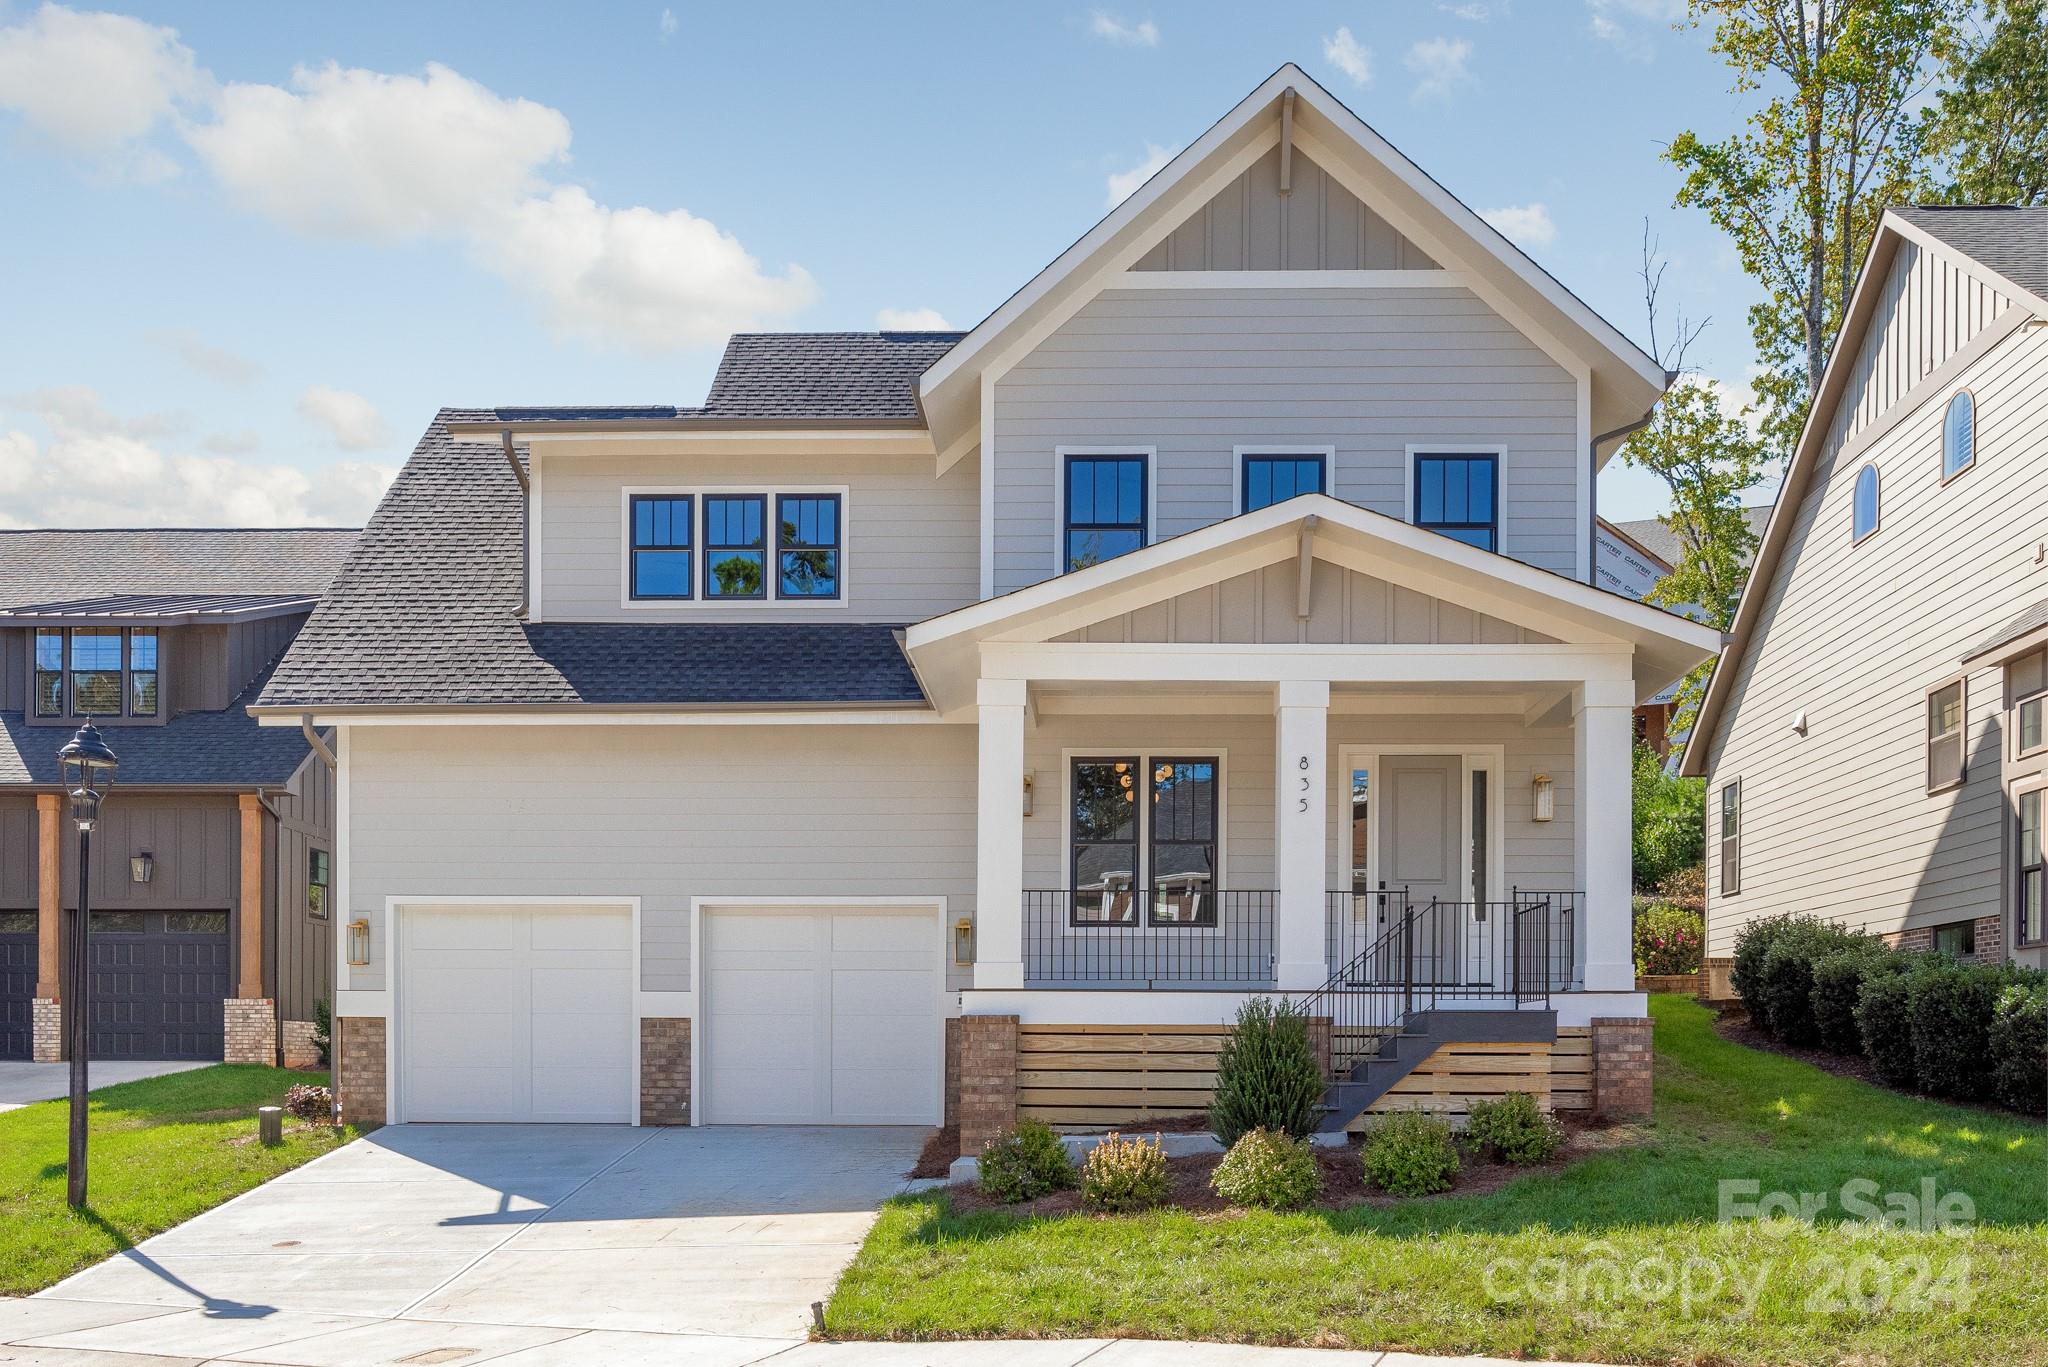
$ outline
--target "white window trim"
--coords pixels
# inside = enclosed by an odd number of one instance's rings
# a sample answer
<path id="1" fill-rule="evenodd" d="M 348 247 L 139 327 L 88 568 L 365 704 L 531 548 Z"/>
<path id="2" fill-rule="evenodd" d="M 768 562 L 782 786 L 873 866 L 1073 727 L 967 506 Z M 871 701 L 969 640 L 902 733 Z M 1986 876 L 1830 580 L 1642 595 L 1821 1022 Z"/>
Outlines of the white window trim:
<path id="1" fill-rule="evenodd" d="M 1740 776 L 1722 779 L 1716 786 L 1713 825 L 1715 839 L 1712 865 L 1715 895 L 1722 897 L 1741 896 L 1744 877 L 1743 863 L 1744 783 Z M 1721 854 L 1721 845 L 1732 839 L 1735 847 L 1736 887 L 1732 890 L 1726 888 L 1722 875 L 1727 863 Z M 1732 787 L 1736 796 L 1735 830 L 1732 837 L 1726 833 L 1726 809 L 1728 794 Z M 1921 725 L 1924 729 L 1924 711 Z"/>
<path id="2" fill-rule="evenodd" d="M 619 561 L 619 604 L 622 610 L 667 612 L 691 615 L 762 609 L 771 605 L 806 607 L 822 611 L 848 608 L 852 601 L 852 504 L 849 485 L 803 485 L 772 482 L 675 485 L 624 485 L 620 490 L 618 547 Z M 835 599 L 781 596 L 777 566 L 776 498 L 781 495 L 837 495 L 840 501 L 840 592 Z M 703 594 L 705 496 L 760 495 L 768 501 L 764 516 L 765 592 L 761 598 L 711 599 Z M 692 597 L 635 599 L 631 592 L 632 548 L 632 499 L 637 496 L 689 496 L 692 500 Z"/>
<path id="3" fill-rule="evenodd" d="M 1423 455 L 1447 455 L 1492 454 L 1496 460 L 1495 515 L 1496 545 L 1493 553 L 1505 555 L 1508 538 L 1509 447 L 1496 440 L 1459 441 L 1455 438 L 1408 444 L 1404 449 L 1402 479 L 1402 520 L 1412 526 L 1416 525 L 1416 458 Z"/>
<path id="4" fill-rule="evenodd" d="M 1066 554 L 1067 466 L 1069 457 L 1110 456 L 1142 456 L 1146 458 L 1145 533 L 1141 549 L 1160 540 L 1157 510 L 1159 479 L 1158 449 L 1156 445 L 1118 444 L 1114 445 L 1056 445 L 1053 452 L 1052 577 L 1056 578 L 1068 572 L 1065 565 Z"/>
<path id="5" fill-rule="evenodd" d="M 1064 748 L 1061 752 L 1061 834 L 1058 885 L 1071 896 L 1073 836 L 1073 768 L 1076 760 L 1098 760 L 1130 757 L 1137 761 L 1145 792 L 1149 794 L 1151 766 L 1157 758 L 1213 760 L 1220 770 L 1217 797 L 1217 849 L 1214 891 L 1218 898 L 1215 926 L 1150 926 L 1143 920 L 1129 927 L 1110 923 L 1081 926 L 1072 925 L 1071 908 L 1061 918 L 1061 935 L 1066 938 L 1085 937 L 1110 932 L 1149 932 L 1182 936 L 1222 937 L 1227 927 L 1220 894 L 1228 889 L 1229 792 L 1232 774 L 1227 747 L 1195 740 L 1187 745 L 1156 744 L 1141 746 L 1102 745 Z M 1150 885 L 1150 801 L 1140 800 L 1137 826 L 1134 892 Z"/>
<path id="6" fill-rule="evenodd" d="M 2011 736 L 2011 750 L 2010 759 L 2016 762 L 2029 759 L 2048 751 L 2048 723 L 2044 723 L 2044 731 L 2042 743 L 2030 749 L 2022 749 L 2019 712 L 2026 704 L 2038 701 L 2043 705 L 2044 712 L 2048 712 L 2048 679 L 2044 679 L 2044 687 L 2025 693 L 2019 693 L 2012 690 L 2013 667 L 2021 660 L 2028 658 L 2033 652 L 2028 652 L 2013 660 L 2008 660 L 2001 668 L 2008 697 L 2009 725 Z M 2044 669 L 2048 669 L 2048 648 L 2042 652 L 2044 663 Z"/>
<path id="7" fill-rule="evenodd" d="M 1324 493 L 1334 497 L 1337 486 L 1335 444 L 1295 443 L 1236 444 L 1232 449 L 1232 516 L 1244 514 L 1244 480 L 1247 456 L 1316 456 L 1323 461 Z"/>
<path id="8" fill-rule="evenodd" d="M 2048 774 L 2037 774 L 2014 780 L 2009 786 L 2009 804 L 2004 824 L 2004 838 L 2001 842 L 2002 933 L 2006 939 L 2007 958 L 2017 949 L 2035 950 L 2048 944 L 2048 925 L 2044 925 L 2044 938 L 2023 942 L 2020 937 L 2021 923 L 2021 886 L 2017 876 L 2019 865 L 2020 799 L 2030 793 L 2041 792 L 2044 809 L 2044 819 L 2048 819 Z"/>

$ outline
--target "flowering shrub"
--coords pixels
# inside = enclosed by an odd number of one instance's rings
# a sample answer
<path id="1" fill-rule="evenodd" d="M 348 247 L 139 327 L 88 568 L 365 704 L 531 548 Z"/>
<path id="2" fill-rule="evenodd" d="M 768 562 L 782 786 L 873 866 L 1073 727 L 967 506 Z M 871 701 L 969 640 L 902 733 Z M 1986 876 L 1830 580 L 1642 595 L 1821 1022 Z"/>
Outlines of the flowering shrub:
<path id="1" fill-rule="evenodd" d="M 1291 1209 L 1304 1205 L 1320 1188 L 1320 1172 L 1308 1142 L 1283 1133 L 1261 1128 L 1246 1131 L 1230 1148 L 1211 1177 L 1211 1187 L 1220 1196 L 1236 1205 Z"/>
<path id="2" fill-rule="evenodd" d="M 284 1104 L 285 1110 L 294 1117 L 307 1121 L 324 1124 L 331 1122 L 333 1101 L 330 1088 L 315 1084 L 295 1084 L 287 1089 Z"/>
<path id="3" fill-rule="evenodd" d="M 1634 920 L 1634 954 L 1637 972 L 1646 976 L 1696 973 L 1701 968 L 1704 940 L 1704 920 L 1700 912 L 1661 902 L 1654 902 L 1637 911 Z"/>
<path id="4" fill-rule="evenodd" d="M 1126 1138 L 1112 1131 L 1087 1155 L 1082 1170 L 1082 1194 L 1087 1206 L 1113 1213 L 1140 1210 L 1159 1204 L 1168 1193 L 1168 1178 L 1165 1153 L 1159 1139 Z"/>

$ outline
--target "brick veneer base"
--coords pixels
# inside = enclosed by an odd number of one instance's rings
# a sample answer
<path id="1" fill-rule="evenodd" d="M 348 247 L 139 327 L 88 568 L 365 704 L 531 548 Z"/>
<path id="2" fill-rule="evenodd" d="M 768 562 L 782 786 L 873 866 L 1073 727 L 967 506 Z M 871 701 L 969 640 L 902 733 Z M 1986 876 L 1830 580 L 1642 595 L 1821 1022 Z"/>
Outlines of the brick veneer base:
<path id="1" fill-rule="evenodd" d="M 32 1060 L 36 1062 L 60 1062 L 64 1059 L 62 1006 L 57 1000 L 46 998 L 35 998 L 32 1004 Z"/>
<path id="2" fill-rule="evenodd" d="M 1702 1000 L 1713 1002 L 1730 1001 L 1735 999 L 1731 981 L 1733 957 L 1704 959 L 1701 972 L 1700 995 Z"/>
<path id="3" fill-rule="evenodd" d="M 960 1018 L 959 1096 L 957 1110 L 960 1129 L 960 1151 L 963 1156 L 978 1156 L 993 1136 L 1016 1123 L 1017 1111 L 1017 1044 L 1019 1017 L 1012 1015 L 973 1015 Z"/>
<path id="4" fill-rule="evenodd" d="M 283 1066 L 287 1068 L 314 1068 L 320 1065 L 320 1050 L 315 1040 L 317 1025 L 310 1021 L 286 1020 L 283 1024 Z"/>
<path id="5" fill-rule="evenodd" d="M 381 1017 L 346 1017 L 335 1020 L 337 1046 L 336 1091 L 343 1122 L 369 1128 L 386 1123 L 387 1071 L 387 1022 Z"/>
<path id="6" fill-rule="evenodd" d="M 1965 962 L 2001 964 L 2005 958 L 2005 940 L 2004 917 L 1995 914 L 1974 919 L 1974 953 L 1965 957 Z M 1909 952 L 1927 952 L 1933 949 L 1936 926 L 1922 926 L 1882 934 L 1880 938 L 1890 947 Z"/>
<path id="7" fill-rule="evenodd" d="M 272 1065 L 276 1063 L 276 1020 L 274 1004 L 270 999 L 231 999 L 224 1001 L 225 1040 L 223 1057 L 225 1062 Z"/>
<path id="8" fill-rule="evenodd" d="M 1591 1020 L 1594 1066 L 1594 1110 L 1609 1120 L 1647 1119 L 1651 1115 L 1653 1075 L 1652 1020 L 1640 1017 L 1604 1017 Z"/>
<path id="9" fill-rule="evenodd" d="M 640 1023 L 640 1124 L 648 1126 L 690 1125 L 690 1041 L 691 1021 L 687 1018 L 641 1018 Z"/>

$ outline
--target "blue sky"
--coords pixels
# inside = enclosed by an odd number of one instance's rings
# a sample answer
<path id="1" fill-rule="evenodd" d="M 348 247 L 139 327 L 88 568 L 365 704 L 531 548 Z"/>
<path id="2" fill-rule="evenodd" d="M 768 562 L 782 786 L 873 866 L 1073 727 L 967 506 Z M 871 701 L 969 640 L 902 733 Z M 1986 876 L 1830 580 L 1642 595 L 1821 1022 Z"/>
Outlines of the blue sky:
<path id="1" fill-rule="evenodd" d="M 115 11 L 0 3 L 0 525 L 357 521 L 440 404 L 700 401 L 729 329 L 838 329 L 927 316 L 970 327 L 1103 214 L 1117 179 L 1186 144 L 1286 59 L 1297 61 L 1475 210 L 1496 212 L 1536 259 L 1633 337 L 1644 334 L 1637 261 L 1645 214 L 1671 260 L 1665 297 L 1712 323 L 1689 359 L 1738 386 L 1752 360 L 1743 314 L 1755 294 L 1727 245 L 1698 214 L 1670 207 L 1677 179 L 1658 152 L 1679 129 L 1726 130 L 1746 107 L 1673 0 L 1475 0 L 1283 5 L 845 5 L 143 4 Z M 1628 518 L 1661 510 L 1654 483 L 1614 467 L 1602 480 L 1602 512 Z"/>

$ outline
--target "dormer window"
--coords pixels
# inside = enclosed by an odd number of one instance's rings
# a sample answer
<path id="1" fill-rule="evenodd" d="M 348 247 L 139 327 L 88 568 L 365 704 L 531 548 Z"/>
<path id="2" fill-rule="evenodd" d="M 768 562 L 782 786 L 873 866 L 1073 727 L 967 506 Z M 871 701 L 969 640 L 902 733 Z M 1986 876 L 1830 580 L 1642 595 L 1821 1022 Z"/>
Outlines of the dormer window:
<path id="1" fill-rule="evenodd" d="M 634 496 L 630 502 L 631 542 L 629 566 L 631 598 L 637 599 L 689 599 L 692 593 L 693 500 L 688 496 Z"/>
<path id="2" fill-rule="evenodd" d="M 705 496 L 705 561 L 704 590 L 707 600 L 760 599 L 766 597 L 765 496 L 756 494 Z"/>
<path id="3" fill-rule="evenodd" d="M 843 488 L 768 488 L 630 488 L 625 491 L 625 534 L 622 606 L 646 608 L 675 604 L 734 605 L 769 602 L 810 602 L 825 607 L 846 603 L 847 491 Z"/>
<path id="4" fill-rule="evenodd" d="M 159 714 L 158 635 L 154 628 L 86 627 L 67 628 L 40 627 L 35 632 L 33 692 L 35 716 L 53 718 L 76 716 L 153 718 Z"/>
<path id="5" fill-rule="evenodd" d="M 836 598 L 840 595 L 841 501 L 837 494 L 827 495 L 780 495 L 777 502 L 779 598 Z"/>

